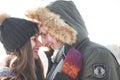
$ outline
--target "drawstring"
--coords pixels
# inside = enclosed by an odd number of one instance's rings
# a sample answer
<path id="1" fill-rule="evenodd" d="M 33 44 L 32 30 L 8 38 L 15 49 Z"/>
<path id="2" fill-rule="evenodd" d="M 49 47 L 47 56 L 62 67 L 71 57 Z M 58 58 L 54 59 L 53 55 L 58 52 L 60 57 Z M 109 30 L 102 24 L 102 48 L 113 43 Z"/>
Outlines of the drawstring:
<path id="1" fill-rule="evenodd" d="M 61 46 L 55 58 L 52 59 L 53 63 L 53 65 L 51 69 L 46 78 L 46 80 L 53 80 L 55 76 L 57 73 L 58 72 L 62 71 L 61 70 L 61 66 L 62 67 L 65 56 L 64 50 L 64 46 Z"/>

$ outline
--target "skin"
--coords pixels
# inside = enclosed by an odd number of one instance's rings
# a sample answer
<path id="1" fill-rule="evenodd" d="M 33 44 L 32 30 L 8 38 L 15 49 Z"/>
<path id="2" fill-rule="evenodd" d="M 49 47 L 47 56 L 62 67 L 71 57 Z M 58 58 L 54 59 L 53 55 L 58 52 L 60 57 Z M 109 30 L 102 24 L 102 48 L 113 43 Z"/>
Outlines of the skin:
<path id="1" fill-rule="evenodd" d="M 31 42 L 32 49 L 34 58 L 37 59 L 38 57 L 38 53 L 39 47 L 41 47 L 42 46 L 38 38 L 39 36 L 39 34 L 36 34 L 30 38 Z"/>
<path id="2" fill-rule="evenodd" d="M 54 50 L 58 49 L 62 44 L 62 42 L 54 38 L 54 37 L 47 33 L 48 32 L 41 27 L 39 27 L 40 31 L 41 40 L 40 40 L 43 46 L 50 47 Z"/>

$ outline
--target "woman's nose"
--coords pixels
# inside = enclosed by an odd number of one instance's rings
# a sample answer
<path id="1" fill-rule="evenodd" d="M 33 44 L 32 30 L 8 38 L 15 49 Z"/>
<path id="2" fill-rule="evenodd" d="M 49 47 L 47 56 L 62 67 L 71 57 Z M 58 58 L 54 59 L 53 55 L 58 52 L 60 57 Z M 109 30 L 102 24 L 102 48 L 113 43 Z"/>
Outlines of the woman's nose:
<path id="1" fill-rule="evenodd" d="M 38 39 L 36 46 L 37 44 L 37 47 L 41 47 L 42 45 L 42 44 Z"/>

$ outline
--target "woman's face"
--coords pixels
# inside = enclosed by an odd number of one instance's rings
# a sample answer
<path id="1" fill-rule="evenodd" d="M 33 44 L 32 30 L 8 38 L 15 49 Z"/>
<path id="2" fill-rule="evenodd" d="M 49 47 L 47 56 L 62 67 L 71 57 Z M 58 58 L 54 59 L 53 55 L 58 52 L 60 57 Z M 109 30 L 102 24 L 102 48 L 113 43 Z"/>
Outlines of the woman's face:
<path id="1" fill-rule="evenodd" d="M 58 49 L 62 44 L 62 43 L 54 38 L 54 37 L 47 33 L 47 31 L 45 31 L 41 26 L 40 28 L 40 32 L 41 38 L 41 42 L 43 46 L 50 47 L 55 50 L 56 49 Z"/>
<path id="2" fill-rule="evenodd" d="M 39 35 L 40 34 L 36 34 L 30 38 L 31 42 L 32 49 L 34 58 L 37 59 L 38 57 L 38 51 L 40 46 L 41 48 L 41 44 L 38 39 Z"/>

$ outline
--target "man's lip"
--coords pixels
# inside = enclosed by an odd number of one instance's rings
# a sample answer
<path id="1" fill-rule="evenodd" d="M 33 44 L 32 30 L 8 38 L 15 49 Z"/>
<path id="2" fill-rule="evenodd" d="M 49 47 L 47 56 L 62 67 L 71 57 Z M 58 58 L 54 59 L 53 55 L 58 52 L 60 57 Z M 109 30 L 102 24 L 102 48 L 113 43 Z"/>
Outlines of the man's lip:
<path id="1" fill-rule="evenodd" d="M 51 44 L 46 44 L 47 47 L 51 47 Z"/>

